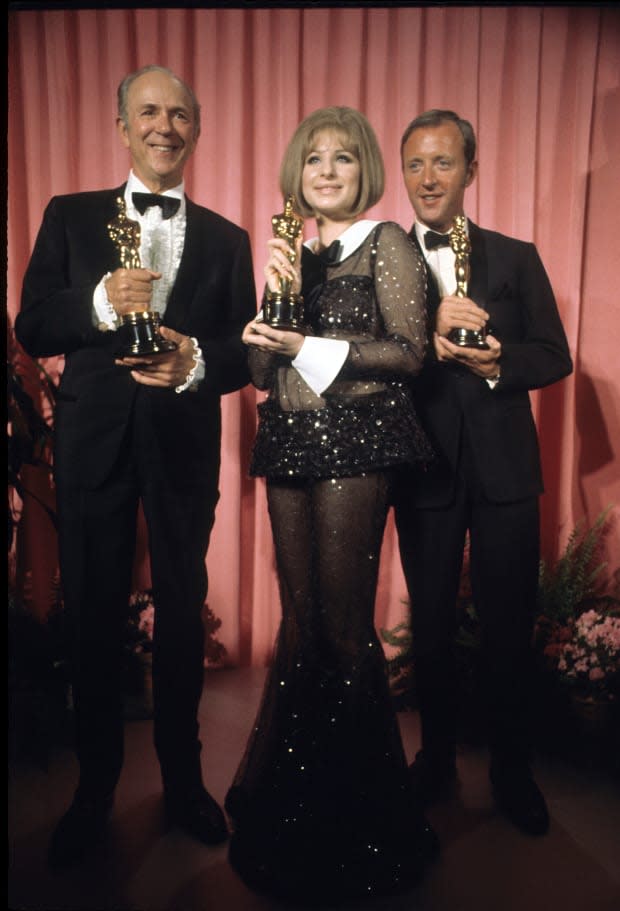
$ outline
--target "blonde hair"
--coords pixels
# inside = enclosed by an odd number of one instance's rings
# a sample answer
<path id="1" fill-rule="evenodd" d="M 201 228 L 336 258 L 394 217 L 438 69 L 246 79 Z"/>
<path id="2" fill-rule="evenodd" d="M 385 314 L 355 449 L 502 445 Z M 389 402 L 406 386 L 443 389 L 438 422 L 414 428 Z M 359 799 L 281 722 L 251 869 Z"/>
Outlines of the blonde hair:
<path id="1" fill-rule="evenodd" d="M 318 134 L 324 131 L 335 131 L 341 138 L 345 149 L 355 155 L 360 164 L 360 186 L 357 200 L 351 214 L 357 216 L 376 204 L 383 195 L 385 178 L 383 158 L 375 133 L 365 116 L 352 108 L 339 106 L 319 109 L 308 116 L 299 124 L 288 145 L 283 158 L 280 173 L 280 188 L 285 199 L 292 194 L 296 201 L 295 209 L 303 217 L 312 217 L 314 213 L 302 194 L 302 175 L 306 159 Z"/>

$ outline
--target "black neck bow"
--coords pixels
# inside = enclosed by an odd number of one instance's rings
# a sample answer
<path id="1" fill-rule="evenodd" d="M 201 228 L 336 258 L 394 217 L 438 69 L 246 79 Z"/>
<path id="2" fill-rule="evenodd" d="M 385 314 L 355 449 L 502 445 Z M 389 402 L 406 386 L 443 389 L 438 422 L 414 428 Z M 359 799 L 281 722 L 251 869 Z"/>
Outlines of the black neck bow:
<path id="1" fill-rule="evenodd" d="M 171 217 L 178 211 L 180 204 L 180 200 L 174 197 L 162 195 L 136 192 L 132 193 L 132 200 L 134 205 L 140 214 L 144 214 L 147 208 L 154 206 L 160 206 L 162 210 L 162 216 L 165 220 Z"/>
<path id="2" fill-rule="evenodd" d="M 341 254 L 342 244 L 337 240 L 336 240 L 318 254 L 319 259 L 326 265 L 332 265 L 338 262 Z"/>
<path id="3" fill-rule="evenodd" d="M 450 246 L 450 234 L 443 234 L 428 230 L 424 236 L 424 241 L 426 249 L 429 250 L 444 246 Z"/>

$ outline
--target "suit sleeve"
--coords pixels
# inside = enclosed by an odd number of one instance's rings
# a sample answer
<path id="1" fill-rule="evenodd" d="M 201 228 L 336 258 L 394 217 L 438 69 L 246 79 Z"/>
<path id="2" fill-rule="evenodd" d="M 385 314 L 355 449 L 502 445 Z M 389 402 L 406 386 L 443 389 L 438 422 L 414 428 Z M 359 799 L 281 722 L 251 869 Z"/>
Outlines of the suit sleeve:
<path id="1" fill-rule="evenodd" d="M 499 337 L 502 344 L 502 352 L 500 361 L 501 381 L 496 390 L 531 390 L 548 386 L 572 373 L 572 361 L 565 333 L 561 322 L 553 292 L 544 267 L 534 244 L 523 244 L 523 254 L 520 260 L 517 277 L 518 283 L 520 332 L 508 334 L 505 340 Z"/>
<path id="2" fill-rule="evenodd" d="M 45 357 L 70 353 L 82 347 L 101 343 L 102 337 L 93 322 L 93 295 L 96 285 L 106 270 L 96 277 L 85 272 L 77 283 L 70 279 L 70 220 L 64 218 L 63 206 L 57 197 L 48 203 L 23 282 L 21 308 L 16 320 L 15 328 L 17 339 L 32 357 Z"/>

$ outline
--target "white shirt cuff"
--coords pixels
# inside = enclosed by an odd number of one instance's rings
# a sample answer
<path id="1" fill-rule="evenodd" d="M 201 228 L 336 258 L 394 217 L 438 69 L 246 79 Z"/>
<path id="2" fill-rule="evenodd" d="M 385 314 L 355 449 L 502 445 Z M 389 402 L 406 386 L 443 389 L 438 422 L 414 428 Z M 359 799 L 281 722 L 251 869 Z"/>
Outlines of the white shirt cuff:
<path id="1" fill-rule="evenodd" d="M 323 391 L 329 387 L 339 373 L 347 357 L 349 349 L 349 343 L 345 340 L 329 339 L 306 336 L 298 354 L 292 361 L 292 365 L 299 373 L 304 380 L 317 395 L 321 395 Z"/>
<path id="2" fill-rule="evenodd" d="M 193 366 L 188 374 L 184 383 L 174 388 L 176 393 L 181 393 L 187 390 L 195 391 L 199 383 L 204 379 L 205 373 L 205 363 L 203 359 L 201 349 L 196 338 L 192 337 L 191 340 L 193 344 L 194 348 L 193 356 L 194 362 Z"/>
<path id="3" fill-rule="evenodd" d="M 95 289 L 93 296 L 93 318 L 95 326 L 103 331 L 116 330 L 118 322 L 117 315 L 114 309 L 108 299 L 105 286 L 105 281 L 110 277 L 111 273 L 107 273 L 101 280 Z"/>

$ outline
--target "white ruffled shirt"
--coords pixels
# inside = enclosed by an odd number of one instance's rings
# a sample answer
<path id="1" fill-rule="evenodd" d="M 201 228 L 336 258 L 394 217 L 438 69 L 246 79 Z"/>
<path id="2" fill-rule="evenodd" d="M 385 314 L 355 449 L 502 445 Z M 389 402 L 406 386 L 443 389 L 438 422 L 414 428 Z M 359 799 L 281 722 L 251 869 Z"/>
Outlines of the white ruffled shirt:
<path id="1" fill-rule="evenodd" d="M 124 195 L 127 217 L 140 223 L 140 243 L 139 254 L 142 267 L 163 273 L 161 279 L 154 281 L 152 287 L 151 309 L 164 316 L 170 293 L 176 279 L 184 247 L 186 227 L 186 203 L 183 182 L 162 194 L 180 200 L 179 209 L 170 219 L 163 219 L 161 207 L 157 206 L 148 207 L 142 215 L 134 206 L 132 196 L 134 192 L 151 192 L 131 170 L 129 174 Z M 105 285 L 109 272 L 101 280 L 95 289 L 93 300 L 93 318 L 96 325 L 108 331 L 115 331 L 118 326 L 117 316 L 107 297 Z M 186 381 L 177 391 L 183 391 L 201 381 L 205 374 L 205 365 L 197 341 L 193 339 L 195 352 L 194 366 Z"/>

